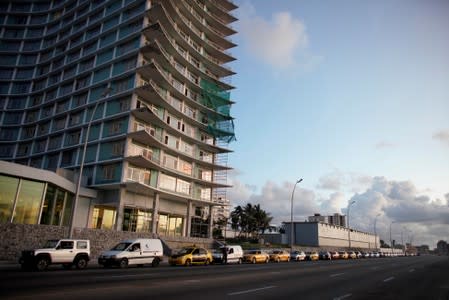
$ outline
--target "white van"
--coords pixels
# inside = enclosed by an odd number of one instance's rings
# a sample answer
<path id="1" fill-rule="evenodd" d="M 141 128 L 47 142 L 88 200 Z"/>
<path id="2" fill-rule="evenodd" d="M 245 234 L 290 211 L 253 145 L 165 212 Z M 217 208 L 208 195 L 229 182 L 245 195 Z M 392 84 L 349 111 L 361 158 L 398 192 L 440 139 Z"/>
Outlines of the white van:
<path id="1" fill-rule="evenodd" d="M 229 245 L 221 247 L 218 250 L 213 253 L 213 261 L 214 263 L 236 263 L 241 264 L 243 260 L 243 251 L 241 246 L 239 245 Z M 226 251 L 227 255 L 227 259 L 226 262 L 224 260 L 224 251 Z"/>
<path id="2" fill-rule="evenodd" d="M 134 265 L 141 266 L 145 264 L 150 264 L 154 267 L 158 266 L 160 261 L 163 259 L 163 249 L 161 240 L 157 239 L 133 239 L 131 240 L 126 240 L 121 242 L 108 251 L 102 252 L 98 259 L 99 264 L 105 267 L 109 267 L 115 265 L 125 269 L 129 265 Z"/>

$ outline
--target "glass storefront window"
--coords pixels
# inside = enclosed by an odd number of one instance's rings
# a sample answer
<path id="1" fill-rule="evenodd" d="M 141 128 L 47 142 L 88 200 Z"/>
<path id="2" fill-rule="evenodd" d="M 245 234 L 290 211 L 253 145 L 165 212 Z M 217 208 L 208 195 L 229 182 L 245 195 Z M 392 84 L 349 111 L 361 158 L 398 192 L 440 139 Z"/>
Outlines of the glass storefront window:
<path id="1" fill-rule="evenodd" d="M 51 224 L 51 220 L 53 209 L 56 191 L 56 187 L 52 185 L 49 184 L 47 188 L 46 194 L 45 196 L 44 203 L 41 216 L 40 224 L 50 225 Z"/>
<path id="2" fill-rule="evenodd" d="M 115 208 L 97 206 L 97 207 L 94 208 L 93 217 L 92 228 L 101 229 L 113 229 L 115 224 L 116 212 Z"/>
<path id="3" fill-rule="evenodd" d="M 74 198 L 72 194 L 67 193 L 66 199 L 64 207 L 63 222 L 62 226 L 70 226 L 70 225 L 73 203 Z"/>
<path id="4" fill-rule="evenodd" d="M 8 222 L 11 220 L 11 216 L 18 185 L 20 179 L 11 177 L 3 176 L 0 175 L 0 222 Z"/>
<path id="5" fill-rule="evenodd" d="M 149 210 L 144 210 L 132 208 L 125 208 L 124 210 L 123 231 L 142 232 L 152 232 L 152 212 Z"/>
<path id="6" fill-rule="evenodd" d="M 166 215 L 159 215 L 158 229 L 158 233 L 164 235 L 166 234 L 167 230 L 168 216 Z"/>
<path id="7" fill-rule="evenodd" d="M 37 182 L 26 180 L 22 180 L 21 183 L 19 194 L 13 219 L 13 223 L 28 224 L 37 224 L 38 222 L 39 213 L 44 189 L 44 183 Z"/>
<path id="8" fill-rule="evenodd" d="M 61 223 L 62 216 L 64 205 L 65 192 L 61 190 L 57 190 L 56 197 L 56 201 L 53 218 L 52 225 L 60 225 Z"/>

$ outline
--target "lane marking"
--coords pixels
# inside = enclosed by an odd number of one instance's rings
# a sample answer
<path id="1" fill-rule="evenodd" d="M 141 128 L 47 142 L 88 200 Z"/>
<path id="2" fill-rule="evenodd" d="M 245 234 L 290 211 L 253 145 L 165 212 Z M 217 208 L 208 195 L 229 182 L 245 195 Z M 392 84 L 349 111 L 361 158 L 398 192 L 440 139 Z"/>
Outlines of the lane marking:
<path id="1" fill-rule="evenodd" d="M 340 300 L 348 298 L 352 296 L 352 294 L 345 294 L 345 295 L 338 297 L 333 298 L 333 300 Z"/>
<path id="2" fill-rule="evenodd" d="M 200 282 L 200 280 L 192 279 L 188 280 L 183 281 L 185 282 L 190 283 L 195 283 Z"/>
<path id="3" fill-rule="evenodd" d="M 106 276 L 108 275 L 103 276 L 99 276 L 93 277 L 99 279 L 117 278 L 134 277 L 142 277 L 155 276 L 152 274 L 131 274 L 127 275 L 116 275 Z"/>
<path id="4" fill-rule="evenodd" d="M 390 277 L 385 279 L 382 281 L 386 282 L 390 281 L 396 278 L 394 277 Z"/>
<path id="5" fill-rule="evenodd" d="M 336 273 L 338 274 L 333 274 L 329 276 L 331 277 L 335 277 L 340 276 L 346 274 L 344 273 Z"/>
<path id="6" fill-rule="evenodd" d="M 274 288 L 277 286 L 267 286 L 265 287 L 259 288 L 247 290 L 236 292 L 226 294 L 229 296 L 239 295 L 258 291 L 263 290 Z"/>
<path id="7" fill-rule="evenodd" d="M 415 269 L 410 269 L 409 271 L 410 273 L 415 271 Z"/>

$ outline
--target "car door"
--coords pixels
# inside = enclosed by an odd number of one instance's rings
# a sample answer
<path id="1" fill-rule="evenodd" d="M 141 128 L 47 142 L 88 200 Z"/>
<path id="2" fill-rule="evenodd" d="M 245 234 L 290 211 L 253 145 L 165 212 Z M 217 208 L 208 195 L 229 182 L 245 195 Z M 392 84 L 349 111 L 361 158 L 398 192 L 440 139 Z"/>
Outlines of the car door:
<path id="1" fill-rule="evenodd" d="M 203 260 L 201 260 L 200 250 L 201 249 L 197 248 L 192 251 L 192 262 L 195 263 L 199 263 Z"/>
<path id="2" fill-rule="evenodd" d="M 128 260 L 129 264 L 143 264 L 142 257 L 142 251 L 140 243 L 133 243 L 128 249 Z"/>
<path id="3" fill-rule="evenodd" d="M 74 253 L 74 241 L 60 241 L 60 242 L 56 249 L 52 255 L 52 259 L 54 263 L 69 263 L 73 261 L 74 256 L 73 251 Z"/>

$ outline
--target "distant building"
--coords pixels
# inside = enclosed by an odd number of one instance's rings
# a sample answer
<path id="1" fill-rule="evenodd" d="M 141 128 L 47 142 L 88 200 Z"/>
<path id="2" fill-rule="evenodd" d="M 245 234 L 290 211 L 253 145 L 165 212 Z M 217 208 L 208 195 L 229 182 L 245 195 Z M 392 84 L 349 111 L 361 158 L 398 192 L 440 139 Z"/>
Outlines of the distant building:
<path id="1" fill-rule="evenodd" d="M 329 247 L 340 248 L 349 247 L 349 237 L 351 240 L 351 248 L 366 249 L 378 249 L 380 246 L 379 236 L 373 234 L 351 229 L 349 233 L 347 227 L 340 226 L 319 222 L 293 222 L 293 244 L 295 245 L 321 247 Z M 285 222 L 285 233 L 283 237 L 282 243 L 290 244 L 291 230 L 291 222 Z"/>
<path id="2" fill-rule="evenodd" d="M 437 244 L 437 251 L 436 251 L 438 255 L 448 255 L 449 251 L 448 250 L 448 246 L 449 246 L 447 242 L 442 240 L 440 240 Z"/>
<path id="3" fill-rule="evenodd" d="M 321 214 L 317 213 L 313 215 L 315 216 L 309 216 L 308 218 L 308 222 L 319 222 L 334 225 L 341 226 L 345 226 L 346 224 L 346 216 L 336 213 L 334 215 L 326 216 L 322 216 Z"/>

